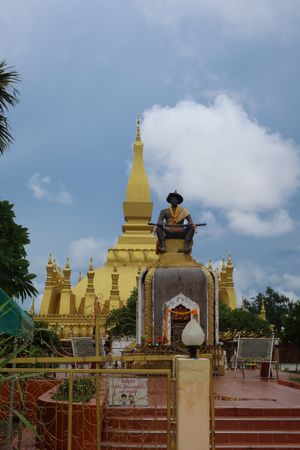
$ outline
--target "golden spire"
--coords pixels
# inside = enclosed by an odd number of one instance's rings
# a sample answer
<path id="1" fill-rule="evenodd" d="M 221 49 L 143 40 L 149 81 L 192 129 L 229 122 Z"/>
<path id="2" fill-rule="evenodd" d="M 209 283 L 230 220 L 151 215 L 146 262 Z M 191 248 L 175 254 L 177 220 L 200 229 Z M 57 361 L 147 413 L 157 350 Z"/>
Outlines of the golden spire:
<path id="1" fill-rule="evenodd" d="M 225 260 L 223 257 L 222 262 L 222 266 L 221 270 L 220 279 L 219 288 L 222 289 L 226 287 L 226 280 L 227 276 L 226 269 Z"/>
<path id="2" fill-rule="evenodd" d="M 233 270 L 234 268 L 232 262 L 231 257 L 229 254 L 228 257 L 226 271 L 226 286 L 228 287 L 232 287 L 234 286 L 233 277 Z"/>
<path id="3" fill-rule="evenodd" d="M 137 121 L 137 126 L 136 137 L 136 141 L 141 141 L 140 128 L 140 115 L 138 112 Z"/>
<path id="4" fill-rule="evenodd" d="M 47 275 L 46 276 L 46 280 L 45 287 L 54 287 L 55 285 L 55 278 L 53 272 L 54 270 L 52 258 L 52 256 L 50 253 L 49 258 L 46 267 L 46 271 Z"/>
<path id="5" fill-rule="evenodd" d="M 80 282 L 82 279 L 82 272 L 79 272 L 78 282 Z"/>
<path id="6" fill-rule="evenodd" d="M 71 285 L 70 280 L 71 275 L 70 262 L 69 257 L 67 257 L 67 258 L 64 270 L 63 271 L 63 289 L 71 289 Z"/>
<path id="7" fill-rule="evenodd" d="M 261 302 L 261 307 L 260 311 L 259 318 L 263 320 L 266 320 L 266 315 L 265 302 L 263 298 Z"/>
<path id="8" fill-rule="evenodd" d="M 94 281 L 94 276 L 95 274 L 93 266 L 93 262 L 92 258 L 90 258 L 89 271 L 88 269 L 87 275 L 88 281 L 87 285 L 86 294 L 95 294 Z"/>
<path id="9" fill-rule="evenodd" d="M 117 263 L 115 261 L 113 271 L 111 275 L 112 281 L 112 285 L 109 298 L 110 309 L 119 308 L 120 306 L 120 298 L 118 282 L 119 278 L 119 275 L 117 267 Z"/>
<path id="10" fill-rule="evenodd" d="M 208 268 L 209 270 L 213 270 L 212 261 L 212 259 L 210 259 L 208 264 Z"/>
<path id="11" fill-rule="evenodd" d="M 141 202 L 149 204 L 147 211 L 145 211 L 146 217 L 147 219 L 149 215 L 148 210 L 150 207 L 150 217 L 151 215 L 153 205 L 151 199 L 150 187 L 147 175 L 144 168 L 143 145 L 140 134 L 140 120 L 138 117 L 136 140 L 133 147 L 134 152 L 132 168 L 129 176 L 126 197 L 124 205 L 124 214 L 129 220 L 131 216 L 136 217 L 136 214 L 141 215 Z M 131 211 L 132 205 L 138 201 L 139 204 L 137 211 Z M 128 209 L 128 204 L 131 204 Z M 142 208 L 142 214 L 144 209 Z"/>
<path id="12" fill-rule="evenodd" d="M 151 218 L 153 207 L 153 203 L 151 197 L 150 186 L 147 174 L 144 167 L 143 144 L 140 131 L 140 117 L 138 114 L 136 136 L 133 146 L 133 158 L 131 170 L 128 179 L 127 189 L 125 199 L 123 203 L 123 210 L 125 222 L 122 227 L 122 233 L 113 249 L 111 249 L 110 256 L 110 261 L 113 261 L 112 253 L 114 254 L 114 258 L 120 261 L 119 257 L 123 255 L 123 249 L 127 252 L 127 257 L 131 263 L 131 257 L 132 251 L 129 256 L 128 251 L 134 249 L 140 253 L 139 260 L 145 259 L 142 254 L 144 249 L 150 250 L 153 258 L 156 244 L 156 239 L 152 234 L 153 226 L 149 225 Z M 117 249 L 120 250 L 120 256 L 113 251 Z"/>
<path id="13" fill-rule="evenodd" d="M 33 316 L 35 315 L 35 299 L 33 295 L 32 298 L 32 302 L 30 310 L 29 309 L 29 314 Z"/>

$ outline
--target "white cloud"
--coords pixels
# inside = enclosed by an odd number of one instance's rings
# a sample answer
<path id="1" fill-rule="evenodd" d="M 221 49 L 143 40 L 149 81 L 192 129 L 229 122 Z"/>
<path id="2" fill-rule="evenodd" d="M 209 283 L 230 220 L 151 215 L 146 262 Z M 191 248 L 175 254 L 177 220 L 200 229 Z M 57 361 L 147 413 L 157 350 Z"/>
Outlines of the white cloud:
<path id="1" fill-rule="evenodd" d="M 217 239 L 223 236 L 225 231 L 224 232 L 224 228 L 220 225 L 211 210 L 203 210 L 199 216 L 197 222 L 202 223 L 206 223 L 210 226 L 202 228 L 199 228 L 198 231 L 201 235 L 201 237 L 205 237 L 207 239 Z"/>
<path id="2" fill-rule="evenodd" d="M 75 241 L 71 242 L 69 249 L 70 258 L 71 264 L 71 268 L 80 269 L 84 271 L 88 270 L 89 262 L 91 256 L 93 259 L 94 266 L 100 264 L 104 262 L 107 250 L 109 245 L 106 241 L 101 238 L 97 238 L 90 236 L 91 237 L 82 238 Z"/>
<path id="3" fill-rule="evenodd" d="M 230 211 L 228 214 L 229 224 L 230 228 L 239 232 L 243 234 L 247 234 L 259 237 L 266 237 L 279 235 L 285 233 L 289 231 L 293 228 L 293 222 L 290 217 L 286 210 L 280 209 L 268 218 L 261 219 L 257 214 L 241 211 Z"/>
<path id="4" fill-rule="evenodd" d="M 272 34 L 278 37 L 288 38 L 298 31 L 298 23 L 300 15 L 300 5 L 298 0 L 276 0 L 247 0 L 226 0 L 145 0 L 143 1 L 135 0 L 136 6 L 143 14 L 148 21 L 156 23 L 171 29 L 175 29 L 181 25 L 192 20 L 197 21 L 199 27 L 203 24 L 208 25 L 212 24 L 225 35 L 235 35 L 239 37 L 251 38 L 268 34 Z"/>
<path id="5" fill-rule="evenodd" d="M 280 293 L 287 296 L 292 300 L 296 300 L 300 298 L 300 276 L 287 273 L 281 273 L 271 267 L 266 266 L 262 266 L 251 261 L 246 261 L 236 264 L 234 271 L 234 280 L 237 292 L 239 304 L 241 301 L 242 297 L 250 298 L 256 296 L 260 292 L 264 292 L 269 286 Z"/>
<path id="6" fill-rule="evenodd" d="M 41 199 L 45 199 L 52 202 L 66 204 L 72 204 L 72 198 L 70 193 L 65 189 L 61 183 L 57 183 L 53 188 L 52 183 L 50 176 L 46 176 L 42 177 L 37 171 L 27 182 L 27 187 L 32 191 L 34 198 L 41 200 Z"/>
<path id="7" fill-rule="evenodd" d="M 175 188 L 181 191 L 187 199 L 201 203 L 204 208 L 218 208 L 224 211 L 231 227 L 243 233 L 252 234 L 256 236 L 277 235 L 291 229 L 292 221 L 284 207 L 289 199 L 298 189 L 300 182 L 300 162 L 297 148 L 293 142 L 285 139 L 277 133 L 273 133 L 257 123 L 253 118 L 249 117 L 241 105 L 226 95 L 219 95 L 212 104 L 207 106 L 193 101 L 183 101 L 172 107 L 164 107 L 157 105 L 145 111 L 142 133 L 146 148 L 145 156 L 152 185 L 159 195 Z M 271 228 L 267 234 L 267 227 Z"/>

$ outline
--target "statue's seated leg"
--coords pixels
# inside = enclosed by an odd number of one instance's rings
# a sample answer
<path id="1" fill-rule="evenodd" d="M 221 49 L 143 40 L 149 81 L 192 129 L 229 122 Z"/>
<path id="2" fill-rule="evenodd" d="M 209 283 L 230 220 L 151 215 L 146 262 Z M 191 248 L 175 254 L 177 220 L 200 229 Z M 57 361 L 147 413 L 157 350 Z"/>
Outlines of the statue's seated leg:
<path id="1" fill-rule="evenodd" d="M 184 248 L 183 252 L 186 254 L 190 254 L 192 249 L 193 244 L 193 240 L 187 241 L 186 239 L 184 243 Z"/>
<path id="2" fill-rule="evenodd" d="M 159 243 L 159 253 L 165 253 L 166 251 L 165 234 L 165 233 L 162 227 L 157 227 L 157 228 L 156 232 Z"/>
<path id="3" fill-rule="evenodd" d="M 192 248 L 193 244 L 193 238 L 195 231 L 194 227 L 190 227 L 186 229 L 185 234 L 184 252 L 184 253 L 188 254 L 191 253 Z"/>

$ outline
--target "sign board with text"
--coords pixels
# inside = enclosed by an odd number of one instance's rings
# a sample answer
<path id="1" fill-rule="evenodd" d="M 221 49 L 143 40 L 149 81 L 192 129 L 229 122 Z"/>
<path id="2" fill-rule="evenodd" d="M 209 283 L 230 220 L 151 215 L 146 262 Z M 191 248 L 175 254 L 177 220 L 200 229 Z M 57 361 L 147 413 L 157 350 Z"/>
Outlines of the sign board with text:
<path id="1" fill-rule="evenodd" d="M 148 378 L 132 377 L 109 377 L 109 405 L 114 406 L 137 406 L 144 407 L 148 406 Z"/>

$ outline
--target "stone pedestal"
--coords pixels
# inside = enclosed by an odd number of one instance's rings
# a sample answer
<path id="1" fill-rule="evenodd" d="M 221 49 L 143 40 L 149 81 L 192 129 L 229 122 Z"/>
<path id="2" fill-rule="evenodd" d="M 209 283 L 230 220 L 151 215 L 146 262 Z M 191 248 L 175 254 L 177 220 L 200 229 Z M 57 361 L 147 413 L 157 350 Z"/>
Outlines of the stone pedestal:
<path id="1" fill-rule="evenodd" d="M 166 247 L 167 253 L 179 253 L 183 251 L 184 245 L 184 240 L 182 239 L 166 239 Z"/>

